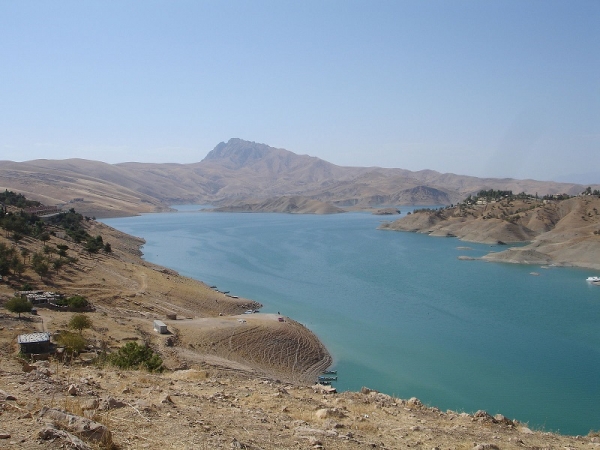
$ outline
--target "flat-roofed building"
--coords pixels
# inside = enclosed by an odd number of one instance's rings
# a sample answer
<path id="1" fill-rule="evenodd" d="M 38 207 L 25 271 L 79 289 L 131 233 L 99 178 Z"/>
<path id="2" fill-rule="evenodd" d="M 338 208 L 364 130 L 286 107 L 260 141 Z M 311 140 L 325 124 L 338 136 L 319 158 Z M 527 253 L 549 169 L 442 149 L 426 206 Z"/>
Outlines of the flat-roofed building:
<path id="1" fill-rule="evenodd" d="M 36 332 L 38 333 L 23 334 L 18 336 L 17 340 L 20 347 L 21 353 L 28 354 L 48 353 L 50 350 L 50 333 L 46 332 Z"/>

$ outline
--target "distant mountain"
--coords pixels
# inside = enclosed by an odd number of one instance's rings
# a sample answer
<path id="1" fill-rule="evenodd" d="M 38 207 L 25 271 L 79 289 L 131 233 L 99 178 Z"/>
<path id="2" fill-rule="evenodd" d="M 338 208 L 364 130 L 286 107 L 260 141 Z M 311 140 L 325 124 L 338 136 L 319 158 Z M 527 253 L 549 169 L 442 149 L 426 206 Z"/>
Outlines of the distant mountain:
<path id="1" fill-rule="evenodd" d="M 212 211 L 221 212 L 270 212 L 300 214 L 332 214 L 345 212 L 345 210 L 321 201 L 302 197 L 294 196 L 296 197 L 283 197 L 273 198 L 262 201 L 238 201 L 226 206 L 215 208 Z"/>
<path id="2" fill-rule="evenodd" d="M 372 167 L 341 167 L 318 158 L 239 139 L 231 139 L 217 145 L 202 161 L 192 164 L 161 164 L 135 163 L 110 164 L 80 159 L 58 160 L 38 160 L 19 163 L 0 160 L 0 189 L 9 189 L 25 193 L 28 197 L 49 205 L 62 204 L 72 205 L 83 213 L 100 217 L 166 210 L 170 204 L 212 204 L 218 206 L 251 199 L 258 202 L 274 198 L 299 196 L 341 207 L 365 207 L 411 205 L 435 205 L 455 203 L 482 189 L 511 190 L 515 192 L 537 193 L 541 195 L 561 193 L 578 194 L 587 186 L 570 183 L 543 182 L 530 180 L 480 178 L 441 173 L 429 170 L 413 172 L 407 170 Z"/>

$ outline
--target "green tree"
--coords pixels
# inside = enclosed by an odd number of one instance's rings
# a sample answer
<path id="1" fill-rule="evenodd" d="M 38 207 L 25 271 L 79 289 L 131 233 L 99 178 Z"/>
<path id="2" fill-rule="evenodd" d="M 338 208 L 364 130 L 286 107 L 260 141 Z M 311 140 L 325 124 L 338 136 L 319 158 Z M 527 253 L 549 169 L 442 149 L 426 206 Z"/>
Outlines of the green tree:
<path id="1" fill-rule="evenodd" d="M 57 272 L 62 268 L 65 263 L 65 261 L 61 259 L 56 259 L 52 261 L 52 268 L 54 269 L 55 273 L 59 273 Z"/>
<path id="2" fill-rule="evenodd" d="M 140 345 L 135 342 L 129 342 L 120 348 L 117 352 L 110 355 L 109 360 L 110 363 L 122 369 L 142 369 L 142 368 L 151 372 L 162 372 L 163 368 L 162 364 L 162 360 L 158 354 L 154 353 L 152 349 L 145 345 Z"/>
<path id="3" fill-rule="evenodd" d="M 59 257 L 63 258 L 64 256 L 66 259 L 67 255 L 67 250 L 70 248 L 66 245 L 62 244 L 57 244 L 56 246 L 58 250 Z"/>
<path id="4" fill-rule="evenodd" d="M 42 280 L 49 272 L 49 266 L 47 262 L 43 261 L 40 261 L 32 266 L 34 270 L 40 277 Z"/>
<path id="5" fill-rule="evenodd" d="M 6 302 L 5 306 L 9 311 L 13 313 L 17 313 L 19 318 L 21 313 L 28 312 L 32 310 L 33 305 L 27 300 L 21 297 L 14 297 L 7 302 Z"/>
<path id="6" fill-rule="evenodd" d="M 23 263 L 25 264 L 27 263 L 27 259 L 30 254 L 30 251 L 26 248 L 22 248 L 20 252 L 22 257 L 23 257 Z"/>
<path id="7" fill-rule="evenodd" d="M 73 354 L 81 352 L 85 348 L 86 344 L 86 340 L 79 334 L 74 333 L 66 331 L 62 331 L 55 341 L 60 345 L 64 347 L 67 354 L 72 360 Z"/>
<path id="8" fill-rule="evenodd" d="M 87 315 L 83 314 L 74 314 L 71 318 L 68 324 L 69 328 L 77 330 L 81 336 L 83 329 L 87 329 L 92 327 L 92 321 Z"/>
<path id="9" fill-rule="evenodd" d="M 67 298 L 65 303 L 69 306 L 73 308 L 82 308 L 87 307 L 89 303 L 85 297 L 79 295 L 75 295 L 68 298 Z"/>

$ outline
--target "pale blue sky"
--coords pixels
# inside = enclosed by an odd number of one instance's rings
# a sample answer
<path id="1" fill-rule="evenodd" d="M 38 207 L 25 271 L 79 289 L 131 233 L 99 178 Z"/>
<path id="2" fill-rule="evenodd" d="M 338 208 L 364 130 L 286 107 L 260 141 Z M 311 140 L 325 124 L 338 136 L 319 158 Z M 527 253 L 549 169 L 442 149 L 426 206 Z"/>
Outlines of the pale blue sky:
<path id="1" fill-rule="evenodd" d="M 60 159 L 75 157 L 111 162 L 133 161 L 190 163 L 200 161 L 217 143 L 236 137 L 315 156 L 340 165 L 398 167 L 413 170 L 427 169 L 479 176 L 555 179 L 571 174 L 594 173 L 600 178 L 600 1 L 289 1 L 0 1 L 0 159 L 20 161 L 39 158 Z"/>

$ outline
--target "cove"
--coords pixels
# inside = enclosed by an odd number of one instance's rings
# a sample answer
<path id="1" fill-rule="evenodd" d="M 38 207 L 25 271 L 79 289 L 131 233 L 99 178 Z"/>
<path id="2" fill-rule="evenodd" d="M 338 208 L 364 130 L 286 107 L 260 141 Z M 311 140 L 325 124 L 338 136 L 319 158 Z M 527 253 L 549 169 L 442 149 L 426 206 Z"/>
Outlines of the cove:
<path id="1" fill-rule="evenodd" d="M 281 312 L 313 329 L 332 354 L 340 381 L 334 384 L 338 390 L 358 390 L 363 386 L 403 398 L 417 397 L 426 404 L 456 411 L 474 412 L 481 409 L 525 422 L 532 428 L 576 435 L 600 429 L 600 287 L 586 284 L 585 277 L 598 274 L 590 270 L 491 263 L 478 260 L 458 260 L 459 256 L 479 257 L 491 251 L 500 251 L 505 247 L 468 243 L 452 238 L 437 238 L 419 234 L 376 230 L 383 218 L 362 212 L 323 216 L 278 214 L 211 213 L 192 211 L 199 207 L 186 207 L 177 212 L 103 220 L 107 225 L 145 239 L 144 259 L 264 304 L 263 312 Z"/>

